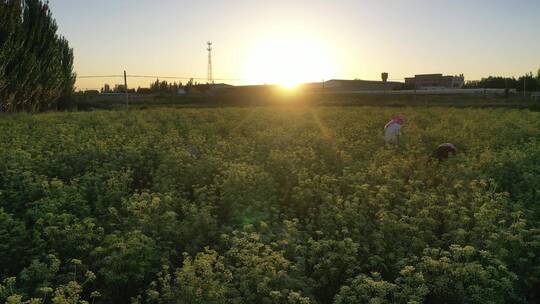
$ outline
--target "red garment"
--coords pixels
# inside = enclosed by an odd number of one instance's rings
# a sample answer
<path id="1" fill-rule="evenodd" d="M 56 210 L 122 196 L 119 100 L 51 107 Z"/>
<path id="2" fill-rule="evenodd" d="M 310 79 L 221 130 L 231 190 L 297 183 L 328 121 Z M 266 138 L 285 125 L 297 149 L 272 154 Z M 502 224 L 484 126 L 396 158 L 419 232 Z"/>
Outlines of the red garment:
<path id="1" fill-rule="evenodd" d="M 391 121 L 390 121 L 385 125 L 385 129 L 390 125 L 394 123 L 401 125 L 405 124 L 404 123 L 404 117 L 402 115 L 398 115 L 400 116 L 393 117 Z"/>

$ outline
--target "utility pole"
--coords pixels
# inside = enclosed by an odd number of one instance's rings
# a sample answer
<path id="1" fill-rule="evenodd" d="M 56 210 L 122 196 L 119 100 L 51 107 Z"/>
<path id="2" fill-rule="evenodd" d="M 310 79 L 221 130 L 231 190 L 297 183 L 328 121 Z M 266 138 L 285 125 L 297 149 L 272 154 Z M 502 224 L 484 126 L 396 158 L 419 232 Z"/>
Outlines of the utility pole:
<path id="1" fill-rule="evenodd" d="M 126 103 L 126 107 L 129 107 L 129 97 L 128 93 L 127 78 L 126 72 L 124 69 L 124 81 L 125 95 Z"/>
<path id="2" fill-rule="evenodd" d="M 214 83 L 212 67 L 212 42 L 208 41 L 210 42 L 207 42 L 208 59 L 207 76 L 207 81 L 209 84 L 213 84 Z"/>
<path id="3" fill-rule="evenodd" d="M 527 77 L 525 74 L 524 78 L 523 83 L 524 81 L 524 88 L 523 95 L 525 99 L 526 97 L 526 77 Z"/>

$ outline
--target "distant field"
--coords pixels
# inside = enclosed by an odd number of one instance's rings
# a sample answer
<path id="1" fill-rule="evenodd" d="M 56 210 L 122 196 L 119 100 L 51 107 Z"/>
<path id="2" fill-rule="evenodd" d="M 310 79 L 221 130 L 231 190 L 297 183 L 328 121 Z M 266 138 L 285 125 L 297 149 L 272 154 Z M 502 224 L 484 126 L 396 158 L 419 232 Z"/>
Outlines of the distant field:
<path id="1" fill-rule="evenodd" d="M 16 281 L 0 283 L 0 302 L 16 292 L 26 298 L 42 296 L 42 287 L 55 287 L 75 278 L 81 285 L 82 295 L 100 291 L 95 303 L 130 303 L 133 296 L 146 303 L 367 303 L 367 299 L 378 299 L 380 303 L 516 303 L 540 301 L 540 112 L 512 109 L 461 109 L 445 107 L 396 107 L 307 107 L 301 106 L 225 108 L 150 109 L 139 111 L 103 111 L 84 113 L 17 114 L 0 117 L 0 278 L 17 277 Z M 398 110 L 407 117 L 399 147 L 385 146 L 382 137 L 383 126 Z M 444 163 L 431 159 L 432 150 L 441 143 L 453 142 L 461 152 Z M 94 272 L 96 279 L 84 285 L 86 270 Z"/>
<path id="2" fill-rule="evenodd" d="M 306 105 L 321 105 L 405 107 L 409 106 L 432 107 L 489 108 L 507 108 L 540 110 L 540 99 L 524 98 L 520 95 L 514 95 L 507 97 L 496 95 L 490 95 L 484 96 L 476 94 L 464 95 L 438 95 L 427 91 L 416 95 L 396 95 L 391 92 L 375 94 L 373 92 L 368 94 L 359 92 L 353 93 L 342 92 L 338 93 L 309 93 L 295 90 L 289 91 L 278 88 L 259 89 L 255 90 L 243 91 L 220 91 L 192 94 L 188 96 L 131 94 L 129 103 L 132 109 L 160 107 L 224 107 L 228 106 L 277 105 L 299 104 Z M 125 95 L 119 95 L 114 96 L 104 95 L 89 96 L 78 95 L 73 97 L 78 109 L 83 111 L 105 109 L 125 109 Z"/>

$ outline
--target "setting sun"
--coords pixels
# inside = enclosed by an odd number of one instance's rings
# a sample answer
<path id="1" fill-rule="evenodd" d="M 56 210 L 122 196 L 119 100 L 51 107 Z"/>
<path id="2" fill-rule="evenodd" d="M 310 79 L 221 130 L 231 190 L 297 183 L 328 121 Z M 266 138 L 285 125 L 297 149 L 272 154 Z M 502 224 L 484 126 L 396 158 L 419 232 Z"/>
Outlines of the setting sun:
<path id="1" fill-rule="evenodd" d="M 284 89 L 288 90 L 292 90 L 297 88 L 299 86 L 300 82 L 296 81 L 293 81 L 289 82 L 278 82 L 277 84 Z"/>
<path id="2" fill-rule="evenodd" d="M 291 89 L 301 84 L 299 83 L 321 81 L 323 79 L 328 79 L 332 74 L 332 63 L 324 45 L 315 41 L 293 37 L 286 38 L 272 38 L 266 39 L 255 44 L 248 52 L 245 67 L 245 79 L 252 83 L 277 84 L 285 88 Z"/>

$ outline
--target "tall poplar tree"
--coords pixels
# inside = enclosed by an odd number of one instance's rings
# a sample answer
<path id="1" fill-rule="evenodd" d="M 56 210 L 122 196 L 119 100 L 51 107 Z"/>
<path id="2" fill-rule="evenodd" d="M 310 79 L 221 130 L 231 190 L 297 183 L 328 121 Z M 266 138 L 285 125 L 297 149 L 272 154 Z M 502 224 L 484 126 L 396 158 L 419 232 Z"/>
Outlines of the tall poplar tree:
<path id="1" fill-rule="evenodd" d="M 59 103 L 65 105 L 73 90 L 75 75 L 73 71 L 73 53 L 66 39 L 57 34 L 58 27 L 52 16 L 48 3 L 40 0 L 0 0 L 0 110 L 5 112 L 24 111 L 37 111 L 55 108 Z"/>

